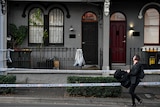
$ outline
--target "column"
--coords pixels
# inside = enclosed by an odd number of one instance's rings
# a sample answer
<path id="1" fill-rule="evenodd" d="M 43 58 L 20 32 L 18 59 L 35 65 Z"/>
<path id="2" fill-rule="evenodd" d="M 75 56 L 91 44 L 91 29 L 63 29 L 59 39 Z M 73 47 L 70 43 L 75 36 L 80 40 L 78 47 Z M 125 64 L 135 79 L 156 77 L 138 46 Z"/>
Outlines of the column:
<path id="1" fill-rule="evenodd" d="M 110 69 L 109 62 L 109 35 L 110 29 L 109 31 L 110 25 L 110 19 L 109 12 L 110 0 L 105 0 L 104 5 L 103 21 L 103 65 L 102 69 L 105 70 L 109 70 Z"/>
<path id="2" fill-rule="evenodd" d="M 4 0 L 2 0 L 0 6 L 0 69 L 6 68 L 6 43 L 7 45 L 6 40 L 7 42 L 6 37 L 6 31 L 7 33 L 6 28 L 6 22 L 7 18 L 5 14 L 6 10 L 6 5 L 5 7 L 6 3 Z"/>

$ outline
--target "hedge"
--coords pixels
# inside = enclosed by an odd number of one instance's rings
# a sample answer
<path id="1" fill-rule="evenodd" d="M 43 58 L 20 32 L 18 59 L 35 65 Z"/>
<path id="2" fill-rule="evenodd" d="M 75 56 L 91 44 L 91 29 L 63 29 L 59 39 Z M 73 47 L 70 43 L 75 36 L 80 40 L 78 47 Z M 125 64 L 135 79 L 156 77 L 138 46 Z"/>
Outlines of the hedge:
<path id="1" fill-rule="evenodd" d="M 122 91 L 122 90 L 121 86 L 94 86 L 92 87 L 87 86 L 83 87 L 68 87 L 67 89 L 67 93 L 71 96 L 78 96 L 93 97 L 117 97 L 121 95 Z M 67 82 L 70 83 L 107 83 L 118 82 L 115 78 L 111 77 L 83 77 L 75 76 L 71 76 L 67 78 Z"/>
<path id="2" fill-rule="evenodd" d="M 0 84 L 15 84 L 16 80 L 16 76 L 8 75 L 0 75 Z M 15 88 L 9 87 L 0 87 L 0 94 L 8 94 L 13 93 Z"/>

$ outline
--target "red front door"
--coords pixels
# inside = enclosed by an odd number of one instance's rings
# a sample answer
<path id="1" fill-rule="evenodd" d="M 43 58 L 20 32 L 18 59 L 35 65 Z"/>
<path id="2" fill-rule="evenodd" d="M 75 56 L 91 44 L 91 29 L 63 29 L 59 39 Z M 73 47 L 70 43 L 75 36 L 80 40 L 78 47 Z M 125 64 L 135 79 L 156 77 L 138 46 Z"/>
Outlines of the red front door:
<path id="1" fill-rule="evenodd" d="M 111 21 L 110 24 L 110 43 L 111 55 L 110 53 L 111 57 L 111 63 L 126 63 L 126 22 L 124 21 Z"/>

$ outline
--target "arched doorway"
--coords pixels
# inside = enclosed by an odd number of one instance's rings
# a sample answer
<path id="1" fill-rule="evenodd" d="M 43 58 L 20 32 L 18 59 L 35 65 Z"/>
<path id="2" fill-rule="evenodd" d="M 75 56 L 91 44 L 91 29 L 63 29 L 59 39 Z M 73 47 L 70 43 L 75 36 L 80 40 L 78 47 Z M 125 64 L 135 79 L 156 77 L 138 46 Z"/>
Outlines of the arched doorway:
<path id="1" fill-rule="evenodd" d="M 82 17 L 82 48 L 84 57 L 86 64 L 90 65 L 97 64 L 98 64 L 98 25 L 97 16 L 92 12 L 86 12 Z"/>
<path id="2" fill-rule="evenodd" d="M 113 64 L 125 64 L 126 62 L 126 20 L 125 16 L 121 13 L 119 12 L 115 12 L 117 13 L 112 14 L 110 20 L 110 48 L 111 54 L 110 52 L 111 62 Z"/>

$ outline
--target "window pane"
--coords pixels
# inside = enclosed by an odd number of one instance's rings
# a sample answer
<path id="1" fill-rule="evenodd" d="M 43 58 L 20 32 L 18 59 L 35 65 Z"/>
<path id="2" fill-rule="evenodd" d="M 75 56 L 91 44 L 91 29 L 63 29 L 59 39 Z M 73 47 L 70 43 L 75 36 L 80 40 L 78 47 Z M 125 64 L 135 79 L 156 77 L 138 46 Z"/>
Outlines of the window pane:
<path id="1" fill-rule="evenodd" d="M 52 43 L 63 43 L 63 27 L 51 27 L 50 30 L 50 37 L 49 42 Z"/>
<path id="2" fill-rule="evenodd" d="M 145 34 L 144 42 L 149 44 L 158 43 L 159 43 L 159 28 L 157 27 L 145 27 L 144 36 Z"/>
<path id="3" fill-rule="evenodd" d="M 43 43 L 43 38 L 42 40 L 43 36 L 43 27 L 34 26 L 30 26 L 29 30 L 30 29 L 29 35 L 30 35 L 29 39 L 30 43 Z"/>
<path id="4" fill-rule="evenodd" d="M 148 9 L 145 14 L 145 18 L 144 29 L 144 43 L 147 44 L 159 44 L 159 14 L 157 10 L 152 8 L 150 9 Z"/>
<path id="5" fill-rule="evenodd" d="M 94 13 L 90 12 L 85 13 L 82 17 L 82 21 L 85 22 L 93 22 L 97 21 L 97 17 Z"/>
<path id="6" fill-rule="evenodd" d="M 38 8 L 33 8 L 35 9 L 32 9 L 29 15 L 29 43 L 43 43 L 43 39 L 41 38 L 43 38 L 43 34 L 44 30 L 43 27 L 44 25 L 43 24 L 44 22 L 43 21 L 44 19 L 42 11 Z"/>
<path id="7" fill-rule="evenodd" d="M 159 14 L 157 10 L 153 9 L 150 9 L 146 11 L 145 18 L 145 25 L 159 25 Z"/>
<path id="8" fill-rule="evenodd" d="M 110 19 L 112 21 L 125 21 L 125 16 L 121 13 L 117 12 L 113 14 Z"/>
<path id="9" fill-rule="evenodd" d="M 64 19 L 63 16 L 64 18 L 63 13 L 60 9 L 54 9 L 50 12 L 49 17 L 49 43 L 63 43 L 63 32 L 64 28 L 63 30 L 64 24 L 63 26 L 64 22 L 63 23 Z"/>

